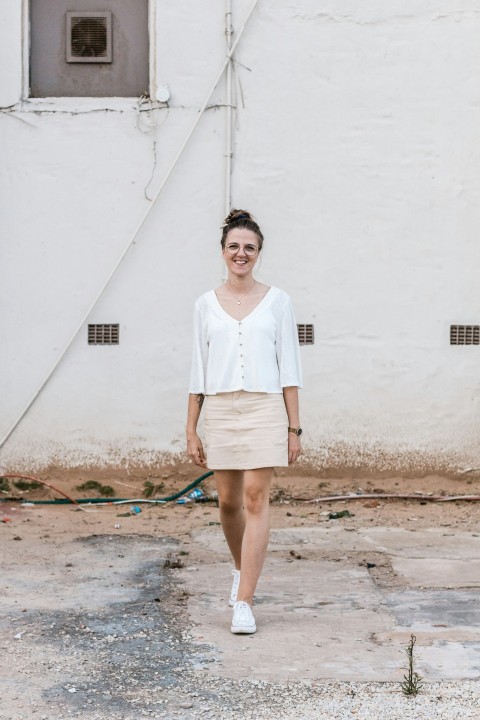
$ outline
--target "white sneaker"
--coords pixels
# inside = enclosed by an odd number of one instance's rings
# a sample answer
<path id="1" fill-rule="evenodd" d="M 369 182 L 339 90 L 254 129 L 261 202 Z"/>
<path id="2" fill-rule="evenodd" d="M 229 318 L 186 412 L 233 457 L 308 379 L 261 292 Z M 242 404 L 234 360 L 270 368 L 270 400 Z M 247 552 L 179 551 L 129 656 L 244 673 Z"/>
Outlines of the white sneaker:
<path id="1" fill-rule="evenodd" d="M 232 569 L 233 581 L 229 601 L 229 607 L 233 607 L 237 599 L 238 590 L 240 582 L 240 571 L 235 569 L 233 571 Z"/>
<path id="2" fill-rule="evenodd" d="M 233 616 L 231 628 L 231 632 L 235 634 L 251 634 L 256 632 L 256 628 L 255 619 L 249 604 L 244 601 L 237 601 L 234 605 Z"/>

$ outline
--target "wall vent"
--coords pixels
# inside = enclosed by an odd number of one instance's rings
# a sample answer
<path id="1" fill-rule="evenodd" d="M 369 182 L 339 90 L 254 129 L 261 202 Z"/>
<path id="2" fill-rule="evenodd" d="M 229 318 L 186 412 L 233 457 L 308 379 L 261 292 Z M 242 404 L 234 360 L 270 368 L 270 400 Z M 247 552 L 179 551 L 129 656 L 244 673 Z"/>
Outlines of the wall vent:
<path id="1" fill-rule="evenodd" d="M 299 344 L 302 345 L 309 345 L 314 344 L 314 328 L 313 324 L 299 324 L 297 325 Z"/>
<path id="2" fill-rule="evenodd" d="M 119 345 L 119 324 L 88 324 L 88 345 Z"/>
<path id="3" fill-rule="evenodd" d="M 450 325 L 450 345 L 480 345 L 480 326 L 474 325 Z"/>
<path id="4" fill-rule="evenodd" d="M 112 12 L 66 12 L 66 59 L 68 63 L 112 63 Z"/>

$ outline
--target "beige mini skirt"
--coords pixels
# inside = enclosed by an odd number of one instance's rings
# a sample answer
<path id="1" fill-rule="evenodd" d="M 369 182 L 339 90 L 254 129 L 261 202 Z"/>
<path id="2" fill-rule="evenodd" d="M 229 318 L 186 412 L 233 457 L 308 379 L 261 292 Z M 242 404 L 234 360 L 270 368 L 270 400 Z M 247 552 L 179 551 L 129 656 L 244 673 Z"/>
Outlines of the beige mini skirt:
<path id="1" fill-rule="evenodd" d="M 278 466 L 288 466 L 288 418 L 282 393 L 256 393 L 239 391 L 206 396 L 204 403 L 204 433 L 208 468 L 213 470 L 230 469 L 242 470 Z"/>

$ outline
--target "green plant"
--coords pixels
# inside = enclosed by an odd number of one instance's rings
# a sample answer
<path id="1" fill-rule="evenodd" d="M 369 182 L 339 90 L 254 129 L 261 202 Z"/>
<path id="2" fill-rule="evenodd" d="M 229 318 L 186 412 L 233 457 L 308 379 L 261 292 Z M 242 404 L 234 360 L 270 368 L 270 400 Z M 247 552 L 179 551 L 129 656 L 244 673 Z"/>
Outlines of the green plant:
<path id="1" fill-rule="evenodd" d="M 413 652 L 416 641 L 416 637 L 412 634 L 409 644 L 406 649 L 408 660 L 407 674 L 404 675 L 404 681 L 401 686 L 403 694 L 406 696 L 416 696 L 421 688 L 422 682 L 422 678 L 414 669 L 414 657 Z"/>
<path id="2" fill-rule="evenodd" d="M 41 483 L 33 481 L 28 481 L 21 479 L 13 481 L 13 485 L 18 489 L 22 491 L 34 490 L 41 487 Z"/>
<path id="3" fill-rule="evenodd" d="M 155 486 L 151 481 L 146 481 L 144 484 L 144 488 L 143 493 L 146 498 L 149 498 L 153 496 L 158 492 L 162 491 L 164 488 L 164 483 L 162 482 Z"/>
<path id="4" fill-rule="evenodd" d="M 2 492 L 6 492 L 10 491 L 10 485 L 8 479 L 3 477 L 0 477 L 0 491 Z"/>
<path id="5" fill-rule="evenodd" d="M 83 484 L 76 486 L 76 490 L 83 491 L 94 490 L 98 492 L 102 497 L 111 497 L 115 496 L 115 492 L 113 488 L 107 485 L 103 485 L 97 481 L 91 480 L 83 483 Z"/>

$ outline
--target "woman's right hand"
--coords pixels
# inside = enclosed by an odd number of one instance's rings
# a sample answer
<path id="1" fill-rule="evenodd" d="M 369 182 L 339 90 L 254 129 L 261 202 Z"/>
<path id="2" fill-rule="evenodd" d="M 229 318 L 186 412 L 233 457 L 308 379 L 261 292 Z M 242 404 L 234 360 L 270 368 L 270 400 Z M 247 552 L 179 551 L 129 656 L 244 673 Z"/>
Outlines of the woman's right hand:
<path id="1" fill-rule="evenodd" d="M 200 439 L 197 434 L 195 434 L 187 437 L 187 453 L 190 459 L 197 465 L 201 467 L 206 468 L 206 459 L 202 443 Z"/>

